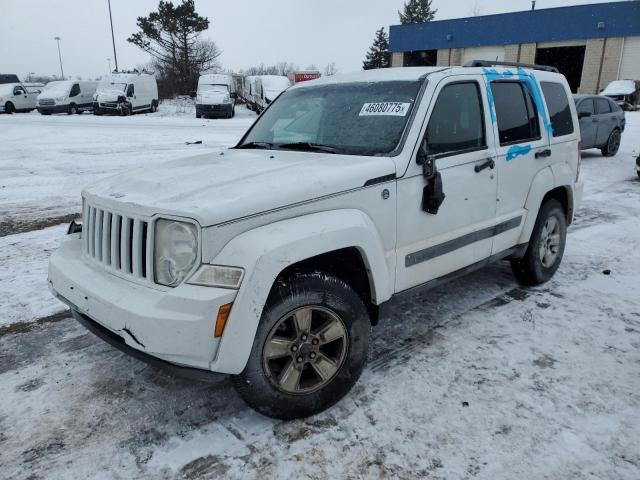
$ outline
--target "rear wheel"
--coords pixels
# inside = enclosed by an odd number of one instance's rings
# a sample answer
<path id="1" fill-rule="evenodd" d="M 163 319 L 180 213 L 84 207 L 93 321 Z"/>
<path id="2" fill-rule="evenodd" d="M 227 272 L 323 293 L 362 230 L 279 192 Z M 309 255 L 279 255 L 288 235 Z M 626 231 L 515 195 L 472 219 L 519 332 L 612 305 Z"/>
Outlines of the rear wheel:
<path id="1" fill-rule="evenodd" d="M 605 146 L 601 148 L 602 155 L 606 157 L 610 157 L 616 155 L 619 149 L 621 141 L 621 135 L 620 130 L 616 128 L 611 133 L 609 137 Z"/>
<path id="2" fill-rule="evenodd" d="M 9 114 L 13 114 L 15 112 L 15 108 L 13 104 L 11 102 L 7 102 L 5 105 L 5 113 Z"/>
<path id="3" fill-rule="evenodd" d="M 78 109 L 76 105 L 74 104 L 70 104 L 68 111 L 69 116 L 70 115 L 79 113 L 78 112 Z"/>
<path id="4" fill-rule="evenodd" d="M 528 247 L 523 258 L 511 262 L 513 273 L 520 282 L 527 285 L 536 285 L 548 281 L 555 273 L 559 267 L 563 256 L 566 240 L 566 219 L 563 207 L 557 200 L 553 199 L 544 203 L 538 214 Z"/>
<path id="5" fill-rule="evenodd" d="M 336 277 L 319 272 L 297 274 L 275 285 L 268 299 L 257 330 L 249 360 L 243 372 L 233 378 L 234 386 L 242 398 L 253 408 L 264 415 L 281 419 L 290 419 L 304 417 L 323 411 L 339 401 L 355 384 L 361 373 L 366 361 L 370 331 L 370 322 L 367 310 L 358 294 L 347 284 Z"/>
<path id="6" fill-rule="evenodd" d="M 151 113 L 153 113 L 157 112 L 158 108 L 158 106 L 157 101 L 153 100 L 151 106 L 151 110 L 150 108 Z"/>

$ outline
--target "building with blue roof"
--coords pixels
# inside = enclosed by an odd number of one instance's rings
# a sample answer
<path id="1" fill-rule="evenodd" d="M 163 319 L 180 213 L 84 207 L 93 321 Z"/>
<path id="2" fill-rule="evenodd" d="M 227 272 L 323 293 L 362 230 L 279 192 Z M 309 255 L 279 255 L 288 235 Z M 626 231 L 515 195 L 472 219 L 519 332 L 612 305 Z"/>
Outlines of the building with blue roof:
<path id="1" fill-rule="evenodd" d="M 640 80 L 640 1 L 636 0 L 534 10 L 394 26 L 390 26 L 390 50 L 392 54 L 392 66 L 444 66 L 463 65 L 471 60 L 482 60 L 545 64 L 555 66 L 566 76 L 573 91 L 581 93 L 598 93 L 612 81 L 620 79 Z"/>

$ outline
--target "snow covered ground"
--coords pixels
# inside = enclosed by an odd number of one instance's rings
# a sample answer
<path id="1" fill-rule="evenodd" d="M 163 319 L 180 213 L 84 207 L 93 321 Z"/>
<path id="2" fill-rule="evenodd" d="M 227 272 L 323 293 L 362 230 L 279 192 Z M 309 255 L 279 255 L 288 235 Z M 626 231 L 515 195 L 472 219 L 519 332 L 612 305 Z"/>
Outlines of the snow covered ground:
<path id="1" fill-rule="evenodd" d="M 240 108 L 235 120 L 198 120 L 170 105 L 157 114 L 123 118 L 22 115 L 0 116 L 0 371 L 0 478 L 338 478 L 550 478 L 639 479 L 640 473 L 640 182 L 634 172 L 631 151 L 640 149 L 640 113 L 628 114 L 621 151 L 615 158 L 602 158 L 597 150 L 583 153 L 582 173 L 586 193 L 570 231 L 564 262 L 550 283 L 533 289 L 517 286 L 506 265 L 498 264 L 423 295 L 401 301 L 374 331 L 370 363 L 354 391 L 331 410 L 307 420 L 284 422 L 265 419 L 244 406 L 226 379 L 213 386 L 173 378 L 115 351 L 71 320 L 46 289 L 46 260 L 64 236 L 65 227 L 55 225 L 56 219 L 80 211 L 79 194 L 83 184 L 130 166 L 153 165 L 165 159 L 234 144 L 256 115 Z M 203 145 L 184 145 L 202 139 Z"/>

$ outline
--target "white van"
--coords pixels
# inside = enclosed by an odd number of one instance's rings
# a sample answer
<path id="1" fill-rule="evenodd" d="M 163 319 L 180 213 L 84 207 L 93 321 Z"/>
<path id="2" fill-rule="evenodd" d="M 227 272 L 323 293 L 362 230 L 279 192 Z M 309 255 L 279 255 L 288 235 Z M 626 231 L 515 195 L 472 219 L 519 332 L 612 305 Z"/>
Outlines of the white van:
<path id="1" fill-rule="evenodd" d="M 196 118 L 215 116 L 223 116 L 227 118 L 232 118 L 235 114 L 235 100 L 237 97 L 235 83 L 231 74 L 207 74 L 199 76 L 196 98 Z"/>
<path id="2" fill-rule="evenodd" d="M 269 75 L 258 76 L 257 79 L 258 83 L 257 92 L 255 99 L 256 112 L 260 113 L 262 111 L 285 90 L 291 86 L 289 79 L 283 76 Z"/>
<path id="3" fill-rule="evenodd" d="M 249 110 L 255 110 L 255 102 L 258 83 L 258 76 L 251 76 L 244 77 L 243 98 Z"/>
<path id="4" fill-rule="evenodd" d="M 30 112 L 36 108 L 37 98 L 41 91 L 42 84 L 7 83 L 5 84 L 0 84 L 0 113 L 3 112 L 10 114 L 16 112 Z"/>
<path id="5" fill-rule="evenodd" d="M 37 98 L 37 109 L 41 114 L 46 115 L 53 113 L 79 114 L 83 112 L 92 110 L 92 99 L 97 87 L 98 82 L 92 81 L 54 81 L 46 84 L 42 92 Z"/>
<path id="6" fill-rule="evenodd" d="M 159 100 L 156 80 L 154 75 L 143 72 L 134 72 L 130 73 L 113 73 L 101 81 L 98 86 L 93 98 L 93 111 L 95 115 L 112 114 L 127 115 L 140 112 L 153 112 L 157 111 Z"/>

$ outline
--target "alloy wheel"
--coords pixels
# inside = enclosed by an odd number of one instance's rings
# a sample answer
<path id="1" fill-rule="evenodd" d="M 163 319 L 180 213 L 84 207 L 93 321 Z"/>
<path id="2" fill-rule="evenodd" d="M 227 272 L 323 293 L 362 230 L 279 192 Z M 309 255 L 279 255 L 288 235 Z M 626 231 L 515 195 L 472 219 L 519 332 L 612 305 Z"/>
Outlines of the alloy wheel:
<path id="1" fill-rule="evenodd" d="M 561 240 L 560 225 L 555 216 L 550 216 L 547 220 L 542 230 L 539 248 L 539 257 L 542 263 L 545 268 L 551 268 L 555 263 L 559 253 L 560 249 Z"/>
<path id="2" fill-rule="evenodd" d="M 272 383 L 278 390 L 290 394 L 305 394 L 313 392 L 328 384 L 340 370 L 346 356 L 348 343 L 348 334 L 344 323 L 336 313 L 324 307 L 318 306 L 306 306 L 287 313 L 277 321 L 269 333 L 263 347 L 262 357 L 264 370 Z"/>

